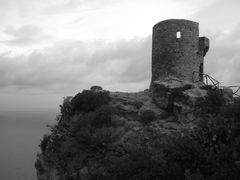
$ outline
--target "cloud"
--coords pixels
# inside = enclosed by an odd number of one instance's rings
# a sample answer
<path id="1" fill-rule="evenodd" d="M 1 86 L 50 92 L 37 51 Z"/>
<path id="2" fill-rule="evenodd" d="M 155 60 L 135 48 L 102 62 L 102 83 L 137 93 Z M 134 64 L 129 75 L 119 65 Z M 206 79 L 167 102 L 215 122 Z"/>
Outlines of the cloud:
<path id="1" fill-rule="evenodd" d="M 84 0 L 80 1 L 74 0 L 69 0 L 61 3 L 57 2 L 57 3 L 51 5 L 42 11 L 45 13 L 49 14 L 66 13 L 71 13 L 76 10 L 79 10 L 80 7 L 84 6 Z"/>
<path id="2" fill-rule="evenodd" d="M 205 58 L 205 72 L 220 81 L 224 85 L 240 85 L 239 73 L 240 71 L 240 54 L 239 50 L 240 46 L 240 33 L 239 35 L 240 27 L 240 21 L 238 17 L 239 15 L 238 7 L 240 6 L 240 1 L 228 0 L 230 1 L 219 0 L 212 4 L 206 8 L 196 13 L 192 18 L 199 22 L 200 34 L 206 36 L 210 39 L 210 49 Z"/>
<path id="3" fill-rule="evenodd" d="M 240 83 L 238 78 L 239 66 L 239 33 L 240 28 L 235 25 L 240 24 L 238 7 L 240 1 L 232 0 L 210 0 L 204 3 L 200 0 L 171 0 L 167 2 L 162 0 L 155 0 L 141 1 L 133 0 L 129 1 L 125 0 L 60 0 L 56 1 L 40 0 L 0 0 L 1 39 L 5 39 L 0 45 L 0 52 L 6 52 L 0 55 L 0 95 L 11 98 L 12 94 L 32 99 L 28 94 L 42 93 L 41 98 L 53 98 L 53 94 L 60 98 L 64 95 L 72 95 L 76 92 L 96 84 L 100 85 L 107 89 L 122 91 L 136 91 L 145 89 L 149 86 L 151 75 L 151 38 L 150 34 L 152 26 L 159 21 L 170 18 L 183 18 L 197 20 L 200 24 L 200 30 L 202 34 L 210 38 L 211 48 L 205 59 L 205 68 L 206 72 L 224 83 L 235 84 Z M 134 38 L 136 36 L 142 38 Z"/>
<path id="4" fill-rule="evenodd" d="M 240 85 L 239 73 L 240 71 L 240 51 L 239 53 L 240 45 L 240 36 L 238 33 L 240 30 L 240 24 L 239 24 L 236 29 L 227 35 L 223 35 L 221 34 L 211 37 L 210 38 L 211 47 L 210 50 L 209 54 L 207 54 L 205 62 L 205 68 L 207 73 L 213 76 L 220 81 L 224 85 Z"/>
<path id="5" fill-rule="evenodd" d="M 208 30 L 209 33 L 213 33 L 215 34 L 219 32 L 223 32 L 227 33 L 237 27 L 235 26 L 240 23 L 239 15 L 239 11 L 240 1 L 232 0 L 224 1 L 226 0 L 218 0 L 213 3 L 209 6 L 203 9 L 202 9 L 193 15 L 193 19 L 200 22 L 200 27 Z"/>
<path id="6" fill-rule="evenodd" d="M 106 4 L 103 2 L 107 0 L 101 0 L 99 4 L 99 0 L 93 0 L 89 1 L 85 0 L 69 0 L 64 2 L 59 3 L 59 2 L 56 3 L 51 5 L 44 10 L 43 11 L 44 13 L 51 14 L 68 13 L 72 13 L 76 11 L 80 11 L 81 9 L 81 12 L 86 11 L 92 10 L 96 9 L 100 5 Z"/>
<path id="7" fill-rule="evenodd" d="M 11 38 L 10 40 L 2 41 L 4 43 L 10 45 L 17 45 L 15 46 L 22 45 L 20 46 L 30 45 L 36 43 L 40 43 L 40 42 L 48 39 L 49 41 L 50 37 L 50 36 L 45 33 L 44 32 L 40 27 L 33 25 L 26 25 L 24 26 L 19 27 L 21 28 L 16 29 L 12 27 L 7 27 L 9 28 L 5 29 L 4 33 L 10 36 Z"/>
<path id="8" fill-rule="evenodd" d="M 43 1 L 33 0 L 20 0 L 22 1 L 16 0 L 0 0 L 0 5 L 1 3 L 0 10 L 0 14 L 1 24 L 5 23 L 6 22 L 8 24 L 14 21 L 14 23 L 18 23 L 16 22 L 17 18 L 19 21 L 20 16 L 26 16 L 34 14 L 39 13 L 39 10 L 47 5 L 47 3 L 43 3 Z"/>
<path id="9" fill-rule="evenodd" d="M 59 42 L 54 46 L 47 48 L 42 51 L 36 51 L 28 55 L 24 55 L 12 57 L 7 54 L 0 55 L 0 73 L 1 77 L 0 81 L 0 85 L 2 88 L 11 86 L 20 89 L 27 89 L 31 88 L 54 91 L 66 91 L 66 89 L 78 89 L 88 88 L 92 85 L 98 84 L 102 86 L 118 90 L 128 90 L 128 84 L 135 84 L 135 87 L 130 86 L 130 90 L 141 90 L 141 89 L 144 83 L 146 89 L 150 78 L 150 65 L 151 59 L 150 55 L 151 41 L 150 36 L 143 38 L 136 38 L 129 40 L 122 40 L 110 43 L 100 41 L 98 42 L 86 43 L 78 41 L 64 42 Z"/>
<path id="10" fill-rule="evenodd" d="M 18 89 L 40 89 L 44 91 L 59 92 L 66 92 L 70 90 L 78 91 L 96 84 L 103 86 L 105 88 L 113 90 L 136 91 L 147 88 L 149 84 L 151 76 L 151 35 L 143 38 L 135 38 L 127 40 L 120 40 L 111 42 L 107 42 L 102 40 L 97 40 L 92 42 L 70 41 L 61 41 L 52 46 L 39 51 L 35 51 L 28 55 L 21 55 L 13 57 L 6 53 L 0 56 L 0 85 L 2 88 L 7 87 L 14 87 Z M 240 24 L 232 32 L 226 35 L 221 33 L 215 34 L 210 36 L 210 50 L 205 58 L 205 72 L 227 85 L 240 84 L 239 76 L 240 68 L 240 53 L 238 50 L 240 47 L 240 37 L 238 33 L 240 30 Z"/>
<path id="11" fill-rule="evenodd" d="M 86 0 L 69 0 L 65 1 L 59 2 L 54 3 L 49 6 L 44 10 L 43 11 L 44 13 L 51 14 L 73 13 L 77 12 L 77 11 L 82 13 L 88 11 L 93 11 L 108 8 L 115 8 L 120 5 L 123 4 L 127 3 L 132 4 L 128 2 L 130 1 L 124 0 L 116 0 L 112 1 L 108 0 L 90 0 L 92 1 Z M 132 2 L 140 4 L 144 3 L 144 1 L 142 2 L 140 2 L 136 0 L 132 0 Z M 145 4 L 150 4 L 149 1 L 151 1 L 157 3 L 157 0 L 150 0 Z"/>

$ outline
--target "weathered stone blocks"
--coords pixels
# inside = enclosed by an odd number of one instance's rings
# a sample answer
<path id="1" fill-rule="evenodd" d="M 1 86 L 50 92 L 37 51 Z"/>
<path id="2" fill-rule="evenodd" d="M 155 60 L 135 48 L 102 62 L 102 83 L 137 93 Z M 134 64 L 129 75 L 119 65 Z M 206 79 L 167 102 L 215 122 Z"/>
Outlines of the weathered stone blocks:
<path id="1" fill-rule="evenodd" d="M 173 112 L 177 116 L 179 116 L 178 120 L 183 119 L 191 119 L 191 112 L 194 110 L 197 99 L 203 98 L 207 95 L 206 91 L 199 88 L 198 84 L 192 82 L 203 82 L 203 63 L 204 57 L 209 49 L 209 39 L 205 37 L 199 37 L 199 25 L 197 22 L 181 19 L 170 19 L 158 23 L 153 27 L 152 46 L 152 78 L 150 86 L 150 90 L 153 102 L 160 108 Z M 179 115 L 184 116 L 183 118 Z"/>
<path id="2" fill-rule="evenodd" d="M 193 81 L 193 72 L 195 71 L 203 74 L 203 58 L 207 52 L 209 48 L 209 40 L 205 37 L 199 38 L 199 23 L 191 21 L 182 19 L 170 19 L 158 23 L 153 27 L 152 46 L 152 78 L 150 88 L 151 88 L 155 80 L 163 80 L 170 77 L 174 77 L 178 78 L 182 80 Z M 198 81 L 202 79 L 200 75 L 194 77 L 194 81 Z"/>

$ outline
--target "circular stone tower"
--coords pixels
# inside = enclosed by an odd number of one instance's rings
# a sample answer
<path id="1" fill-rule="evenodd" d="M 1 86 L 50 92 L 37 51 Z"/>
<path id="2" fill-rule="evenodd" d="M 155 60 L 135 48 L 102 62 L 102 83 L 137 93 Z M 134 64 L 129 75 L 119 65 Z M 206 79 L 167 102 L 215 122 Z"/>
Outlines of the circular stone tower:
<path id="1" fill-rule="evenodd" d="M 157 80 L 163 81 L 167 78 L 177 78 L 181 80 L 192 81 L 202 81 L 203 65 L 203 58 L 208 50 L 209 48 L 209 42 L 208 38 L 203 37 L 199 38 L 199 23 L 191 21 L 182 19 L 170 19 L 158 23 L 153 27 L 152 46 L 152 76 L 151 85 Z"/>

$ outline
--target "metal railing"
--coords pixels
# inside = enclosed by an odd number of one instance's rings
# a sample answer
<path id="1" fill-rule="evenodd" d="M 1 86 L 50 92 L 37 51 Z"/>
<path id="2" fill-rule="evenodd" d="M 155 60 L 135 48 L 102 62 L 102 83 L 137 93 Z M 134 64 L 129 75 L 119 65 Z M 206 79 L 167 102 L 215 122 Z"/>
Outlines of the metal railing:
<path id="1" fill-rule="evenodd" d="M 202 73 L 195 71 L 194 71 L 192 76 L 192 80 L 194 83 L 201 82 L 202 82 L 207 85 L 213 85 L 213 86 L 218 88 L 220 84 L 220 82 L 207 74 Z M 198 78 L 195 78 L 197 74 Z"/>
<path id="2" fill-rule="evenodd" d="M 203 82 L 206 85 L 211 85 L 217 88 L 227 89 L 231 89 L 233 93 L 233 97 L 234 96 L 240 97 L 240 95 L 237 93 L 240 92 L 240 86 L 220 86 L 220 82 L 207 74 L 202 73 L 195 71 L 194 70 L 192 77 L 192 81 L 195 83 L 199 82 Z M 196 77 L 197 74 L 197 79 Z"/>
<path id="3" fill-rule="evenodd" d="M 239 89 L 240 91 L 240 86 L 219 86 L 221 87 L 231 89 L 233 93 L 233 97 L 234 96 L 240 97 L 240 95 L 238 93 Z"/>

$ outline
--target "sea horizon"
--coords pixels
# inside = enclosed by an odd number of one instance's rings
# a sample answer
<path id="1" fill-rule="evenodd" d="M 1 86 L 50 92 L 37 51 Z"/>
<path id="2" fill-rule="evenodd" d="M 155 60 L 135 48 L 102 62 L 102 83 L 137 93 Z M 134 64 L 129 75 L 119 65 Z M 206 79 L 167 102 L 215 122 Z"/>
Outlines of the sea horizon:
<path id="1" fill-rule="evenodd" d="M 44 134 L 48 133 L 49 131 L 46 125 L 51 125 L 56 123 L 56 117 L 59 112 L 55 109 L 44 108 L 16 109 L 4 108 L 0 108 L 0 140 L 1 144 L 0 149 L 0 178 L 6 180 L 37 180 L 36 172 L 34 165 L 36 158 L 37 153 L 41 151 L 38 146 Z"/>

